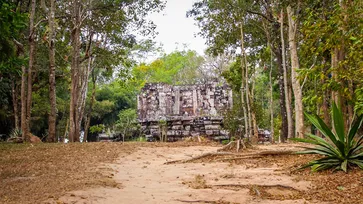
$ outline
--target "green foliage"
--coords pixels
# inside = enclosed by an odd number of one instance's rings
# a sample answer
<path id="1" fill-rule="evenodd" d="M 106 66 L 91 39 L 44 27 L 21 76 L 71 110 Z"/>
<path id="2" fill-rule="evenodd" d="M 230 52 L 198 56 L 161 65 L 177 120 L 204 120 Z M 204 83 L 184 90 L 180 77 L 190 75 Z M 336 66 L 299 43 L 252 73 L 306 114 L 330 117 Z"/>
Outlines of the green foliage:
<path id="1" fill-rule="evenodd" d="M 96 99 L 92 113 L 91 113 L 93 120 L 91 121 L 91 125 L 101 123 L 107 125 L 105 126 L 111 127 L 115 124 L 118 119 L 119 112 L 125 109 L 132 108 L 136 108 L 136 103 L 137 87 L 132 85 L 127 82 L 122 84 L 120 80 L 115 80 L 109 84 L 105 84 L 99 87 L 96 91 Z M 89 96 L 91 95 L 89 92 Z"/>
<path id="2" fill-rule="evenodd" d="M 224 129 L 229 131 L 231 137 L 239 138 L 242 135 L 241 132 L 243 128 L 243 113 L 242 109 L 240 105 L 240 99 L 239 101 L 240 96 L 239 94 L 235 94 L 235 98 L 233 107 L 225 112 L 224 112 L 223 116 L 224 118 L 223 123 L 223 127 Z"/>
<path id="3" fill-rule="evenodd" d="M 16 54 L 16 47 L 13 41 L 17 39 L 20 35 L 21 31 L 26 27 L 27 18 L 26 14 L 21 13 L 14 3 L 4 0 L 0 0 L 0 60 L 0 74 L 7 73 L 15 72 L 20 73 L 20 68 L 23 63 L 24 65 L 24 60 L 19 58 Z"/>
<path id="4" fill-rule="evenodd" d="M 223 145 L 227 145 L 230 141 L 231 140 L 222 140 L 221 144 Z"/>
<path id="5" fill-rule="evenodd" d="M 112 112 L 115 106 L 115 103 L 111 101 L 107 100 L 102 100 L 104 101 L 96 101 L 95 106 L 94 104 L 94 109 L 92 113 L 92 116 L 99 119 Z"/>
<path id="6" fill-rule="evenodd" d="M 222 74 L 222 75 L 235 93 L 236 93 L 240 92 L 242 80 L 242 75 L 241 62 L 241 58 L 240 56 L 236 58 L 235 62 L 232 63 L 228 70 L 225 70 Z"/>
<path id="7" fill-rule="evenodd" d="M 304 151 L 297 153 L 302 154 L 316 154 L 324 156 L 321 159 L 315 160 L 304 166 L 302 168 L 310 167 L 311 165 L 313 171 L 317 171 L 334 168 L 337 170 L 342 170 L 346 172 L 350 168 L 355 165 L 363 169 L 363 152 L 361 151 L 363 147 L 363 136 L 356 136 L 358 131 L 362 124 L 363 120 L 363 115 L 360 116 L 352 125 L 347 133 L 345 132 L 344 125 L 344 118 L 340 109 L 333 102 L 333 109 L 332 114 L 334 129 L 336 131 L 331 131 L 327 124 L 324 123 L 322 119 L 317 116 L 305 114 L 309 120 L 323 135 L 327 137 L 328 141 L 325 140 L 315 135 L 309 134 L 307 135 L 307 139 L 294 138 L 295 141 L 303 142 L 318 145 L 312 148 L 308 148 Z"/>
<path id="8" fill-rule="evenodd" d="M 91 126 L 90 129 L 90 133 L 99 133 L 104 131 L 105 130 L 105 126 L 103 124 L 99 124 L 97 125 Z"/>
<path id="9" fill-rule="evenodd" d="M 360 42 L 363 37 L 363 22 L 362 18 L 363 8 L 360 1 L 352 1 L 348 2 L 335 0 L 328 3 L 321 1 L 307 1 L 302 4 L 301 17 L 301 48 L 299 52 L 301 68 L 299 71 L 299 77 L 301 81 L 305 80 L 304 90 L 304 101 L 305 109 L 309 112 L 319 112 L 318 108 L 323 102 L 323 96 L 327 96 L 330 91 L 337 91 L 341 97 L 356 109 L 358 114 L 362 110 L 361 95 L 361 87 L 363 76 L 361 70 L 363 66 L 363 58 L 361 54 L 363 51 L 363 43 Z M 331 60 L 337 49 L 341 49 L 343 57 L 339 57 L 339 63 L 337 67 L 333 67 Z M 357 89 L 353 88 L 356 84 Z"/>
<path id="10" fill-rule="evenodd" d="M 128 108 L 130 109 L 127 109 L 120 111 L 118 115 L 119 119 L 116 123 L 116 129 L 122 132 L 123 140 L 126 138 L 129 138 L 133 136 L 133 133 L 138 132 L 140 128 L 139 124 L 137 122 L 137 114 L 135 109 Z"/>
<path id="11" fill-rule="evenodd" d="M 145 83 L 162 82 L 169 84 L 179 85 L 192 84 L 196 83 L 198 79 L 198 74 L 197 69 L 200 67 L 204 60 L 204 58 L 200 56 L 194 51 L 189 50 L 187 51 L 176 51 L 162 57 L 156 60 L 149 64 L 141 64 L 133 69 L 133 74 L 134 80 L 137 84 L 140 90 L 145 84 Z"/>

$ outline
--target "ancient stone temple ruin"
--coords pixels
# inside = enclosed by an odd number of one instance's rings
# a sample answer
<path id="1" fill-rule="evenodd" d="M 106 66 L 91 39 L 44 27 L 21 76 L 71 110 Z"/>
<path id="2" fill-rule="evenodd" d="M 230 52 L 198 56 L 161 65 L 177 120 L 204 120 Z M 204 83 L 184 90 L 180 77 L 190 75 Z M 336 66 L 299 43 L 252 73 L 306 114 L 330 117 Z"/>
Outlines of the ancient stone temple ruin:
<path id="1" fill-rule="evenodd" d="M 145 85 L 138 97 L 138 119 L 147 138 L 159 138 L 165 135 L 168 141 L 173 141 L 185 138 L 185 137 L 206 136 L 212 139 L 220 139 L 228 137 L 228 132 L 223 129 L 223 120 L 222 113 L 232 106 L 232 90 L 226 85 L 218 86 L 217 83 L 182 86 L 174 86 L 162 83 L 150 83 Z M 164 124 L 162 129 L 162 124 Z"/>

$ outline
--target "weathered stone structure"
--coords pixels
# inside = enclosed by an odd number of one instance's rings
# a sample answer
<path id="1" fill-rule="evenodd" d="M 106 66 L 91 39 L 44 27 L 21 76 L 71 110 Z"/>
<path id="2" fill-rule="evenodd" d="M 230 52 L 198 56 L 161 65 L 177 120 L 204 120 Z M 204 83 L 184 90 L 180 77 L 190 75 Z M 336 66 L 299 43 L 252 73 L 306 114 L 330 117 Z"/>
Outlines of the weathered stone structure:
<path id="1" fill-rule="evenodd" d="M 227 85 L 217 86 L 217 83 L 196 85 L 180 86 L 174 86 L 162 83 L 150 83 L 145 85 L 138 97 L 138 119 L 147 137 L 155 137 L 160 138 L 161 134 L 167 135 L 168 141 L 175 141 L 184 137 L 201 135 L 210 137 L 214 139 L 219 139 L 227 137 L 228 133 L 223 128 L 223 121 L 222 112 L 231 107 L 233 103 L 232 98 L 232 91 Z M 162 121 L 167 126 L 166 128 L 160 128 Z"/>

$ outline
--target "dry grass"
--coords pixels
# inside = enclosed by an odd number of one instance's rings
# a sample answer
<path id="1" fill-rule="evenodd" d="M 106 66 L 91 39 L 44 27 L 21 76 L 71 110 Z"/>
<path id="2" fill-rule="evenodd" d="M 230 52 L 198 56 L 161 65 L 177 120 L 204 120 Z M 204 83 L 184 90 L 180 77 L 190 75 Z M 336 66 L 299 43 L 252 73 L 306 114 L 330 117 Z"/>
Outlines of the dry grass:
<path id="1" fill-rule="evenodd" d="M 105 164 L 113 162 L 119 158 L 130 154 L 139 147 L 178 147 L 200 145 L 216 146 L 216 143 L 202 143 L 179 142 L 175 143 L 128 143 L 124 144 L 118 143 L 52 144 L 10 144 L 0 143 L 0 203 L 38 203 L 49 198 L 56 199 L 67 192 L 98 186 L 121 187 L 112 178 L 113 174 Z M 355 169 L 348 173 L 327 171 L 316 173 L 312 173 L 310 169 L 294 172 L 290 171 L 318 157 L 309 155 L 273 155 L 260 158 L 228 160 L 232 165 L 243 165 L 250 168 L 279 166 L 286 175 L 295 177 L 296 181 L 307 180 L 312 182 L 313 188 L 306 191 L 296 192 L 289 192 L 276 196 L 274 189 L 252 186 L 251 193 L 263 198 L 280 200 L 296 198 L 303 198 L 307 200 L 314 200 L 325 201 L 329 203 L 362 203 L 363 197 L 363 171 Z M 203 176 L 197 175 L 190 184 L 192 188 L 208 188 L 206 181 Z M 193 162 L 214 162 L 223 158 L 227 158 L 232 156 L 212 156 Z M 241 153 L 241 155 L 261 151 L 257 149 L 250 149 Z"/>
<path id="2" fill-rule="evenodd" d="M 116 187 L 118 184 L 113 181 L 111 173 L 106 166 L 102 167 L 101 163 L 108 163 L 113 161 L 120 156 L 130 154 L 137 146 L 130 144 L 123 145 L 120 143 L 102 143 L 70 144 L 9 144 L 1 143 L 0 148 L 0 203 L 37 203 L 48 198 L 56 198 L 66 192 L 98 185 Z"/>
<path id="3" fill-rule="evenodd" d="M 234 165 L 242 165 L 248 168 L 266 168 L 276 166 L 280 168 L 282 173 L 290 176 L 294 176 L 296 181 L 303 180 L 311 181 L 313 186 L 312 188 L 306 191 L 294 191 L 279 195 L 264 187 L 254 191 L 254 188 L 250 188 L 251 194 L 260 197 L 272 200 L 276 200 L 297 199 L 302 198 L 306 200 L 315 200 L 324 201 L 330 203 L 339 203 L 350 204 L 363 203 L 363 171 L 357 168 L 345 173 L 341 171 L 337 172 L 330 171 L 316 172 L 312 172 L 308 169 L 297 171 L 295 170 L 312 160 L 318 159 L 320 157 L 316 155 L 271 155 L 260 158 L 244 159 L 233 159 L 233 157 L 239 157 L 245 154 L 257 153 L 262 150 L 255 148 L 239 153 L 241 154 L 238 156 L 213 156 L 204 158 L 194 162 L 200 162 L 204 163 L 225 161 Z"/>
<path id="4" fill-rule="evenodd" d="M 0 143 L 0 203 L 38 203 L 49 198 L 56 199 L 67 192 L 77 190 L 98 186 L 109 187 L 122 187 L 112 179 L 113 175 L 110 169 L 105 164 L 114 162 L 116 159 L 130 154 L 139 147 L 172 147 L 192 146 L 196 145 L 201 146 L 210 146 L 219 144 L 207 142 L 200 143 L 186 142 L 164 143 L 117 143 L 92 143 L 54 144 L 45 143 L 35 144 L 20 144 Z"/>

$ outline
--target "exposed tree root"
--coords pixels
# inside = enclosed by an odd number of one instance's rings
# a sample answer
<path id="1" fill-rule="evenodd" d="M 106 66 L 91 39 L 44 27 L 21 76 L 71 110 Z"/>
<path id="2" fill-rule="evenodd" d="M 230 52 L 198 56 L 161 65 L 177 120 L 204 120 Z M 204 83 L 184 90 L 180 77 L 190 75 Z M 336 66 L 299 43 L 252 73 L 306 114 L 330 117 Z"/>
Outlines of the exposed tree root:
<path id="1" fill-rule="evenodd" d="M 262 151 L 262 152 L 250 154 L 245 154 L 243 155 L 235 153 L 225 152 L 211 152 L 200 155 L 189 159 L 181 160 L 176 160 L 165 162 L 164 164 L 184 163 L 192 162 L 193 161 L 210 156 L 232 155 L 237 155 L 240 157 L 225 158 L 219 159 L 215 161 L 226 161 L 230 160 L 243 159 L 260 158 L 264 156 L 275 155 L 290 155 L 294 153 L 296 151 Z"/>
<path id="2" fill-rule="evenodd" d="M 253 186 L 260 187 L 273 188 L 275 187 L 287 189 L 297 191 L 301 191 L 293 187 L 279 184 L 267 185 L 251 185 L 235 184 L 221 184 L 219 185 L 213 185 L 210 187 L 215 187 L 220 188 L 229 187 L 246 188 L 255 187 Z"/>
<path id="3" fill-rule="evenodd" d="M 247 148 L 245 142 L 242 140 L 238 140 L 236 141 L 232 141 L 228 143 L 228 144 L 217 150 L 217 152 L 223 151 L 230 150 L 234 148 L 236 148 L 236 151 L 239 152 L 240 148 L 241 145 L 242 147 L 242 149 L 246 149 Z"/>
<path id="4" fill-rule="evenodd" d="M 208 152 L 210 153 L 206 153 L 189 159 L 181 160 L 177 160 L 165 162 L 164 164 L 168 164 L 181 163 L 186 163 L 197 160 L 203 158 L 210 156 L 214 156 L 227 155 L 236 155 L 238 154 L 227 152 Z"/>
<path id="5" fill-rule="evenodd" d="M 212 201 L 200 200 L 186 200 L 176 199 L 175 201 L 183 202 L 188 203 L 216 203 L 216 201 Z"/>
<path id="6" fill-rule="evenodd" d="M 230 150 L 235 142 L 236 141 L 230 141 L 228 144 L 217 150 L 217 152 L 228 150 Z"/>
<path id="7" fill-rule="evenodd" d="M 224 158 L 218 159 L 215 161 L 226 161 L 242 159 L 249 159 L 262 158 L 263 156 L 278 155 L 290 155 L 294 153 L 294 151 L 264 151 L 262 152 L 250 154 L 247 154 L 241 155 L 238 157 Z"/>
<path id="8" fill-rule="evenodd" d="M 290 155 L 296 152 L 297 151 L 287 150 L 289 151 L 284 150 L 278 151 L 273 150 L 271 151 L 264 151 L 254 154 L 247 154 L 243 156 L 251 156 L 258 155 L 262 156 L 277 155 Z"/>
<path id="9" fill-rule="evenodd" d="M 245 156 L 237 157 L 227 158 L 223 158 L 215 160 L 215 161 L 220 162 L 233 160 L 248 159 L 252 159 L 261 158 L 264 156 L 260 156 L 257 155 L 253 156 Z"/>

